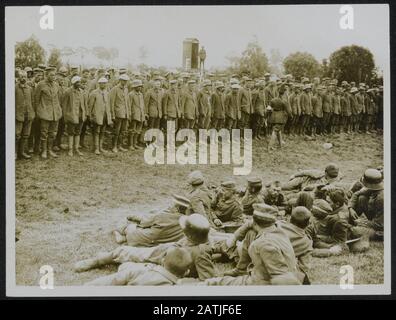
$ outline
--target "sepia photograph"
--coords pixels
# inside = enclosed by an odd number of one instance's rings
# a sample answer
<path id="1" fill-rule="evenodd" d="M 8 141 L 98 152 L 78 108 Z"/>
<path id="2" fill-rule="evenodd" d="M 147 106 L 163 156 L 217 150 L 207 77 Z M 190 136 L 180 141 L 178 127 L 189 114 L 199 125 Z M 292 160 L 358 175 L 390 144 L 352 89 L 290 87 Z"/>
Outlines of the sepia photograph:
<path id="1" fill-rule="evenodd" d="M 7 296 L 156 296 L 349 295 L 390 294 L 390 214 L 390 87 L 389 6 L 383 4 L 291 5 L 150 6 L 11 6 L 5 7 L 6 131 L 6 256 Z"/>

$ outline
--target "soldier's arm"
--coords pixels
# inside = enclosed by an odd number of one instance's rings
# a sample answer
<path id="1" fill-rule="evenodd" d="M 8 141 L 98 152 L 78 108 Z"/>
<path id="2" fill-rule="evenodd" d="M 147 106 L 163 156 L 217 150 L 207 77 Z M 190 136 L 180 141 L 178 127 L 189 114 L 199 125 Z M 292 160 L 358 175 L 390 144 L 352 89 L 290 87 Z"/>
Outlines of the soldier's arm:
<path id="1" fill-rule="evenodd" d="M 361 189 L 353 193 L 349 201 L 348 206 L 348 207 L 353 209 L 356 210 L 359 196 L 367 192 L 367 189 L 363 188 L 361 188 Z"/>
<path id="2" fill-rule="evenodd" d="M 186 99 L 184 94 L 181 94 L 180 99 L 180 117 L 183 118 L 184 118 L 185 110 L 185 105 Z"/>
<path id="3" fill-rule="evenodd" d="M 30 88 L 31 101 L 33 110 L 35 114 L 36 110 L 34 104 L 34 92 L 33 88 Z M 34 114 L 33 116 L 35 116 Z"/>
<path id="4" fill-rule="evenodd" d="M 177 113 L 177 117 L 181 117 L 182 115 L 181 102 L 181 98 L 179 94 L 177 94 L 177 101 L 176 105 Z"/>
<path id="5" fill-rule="evenodd" d="M 70 89 L 69 89 L 67 90 L 66 90 L 62 97 L 62 101 L 61 99 L 60 103 L 62 110 L 65 110 L 65 108 L 67 105 L 69 99 L 70 93 L 69 95 Z"/>
<path id="6" fill-rule="evenodd" d="M 114 86 L 110 91 L 109 96 L 110 104 L 110 108 L 112 119 L 115 119 L 115 106 L 116 90 Z"/>
<path id="7" fill-rule="evenodd" d="M 148 116 L 148 107 L 150 100 L 151 95 L 151 91 L 149 89 L 144 95 L 144 100 L 145 112 Z"/>
<path id="8" fill-rule="evenodd" d="M 236 204 L 234 206 L 232 213 L 231 220 L 234 222 L 243 222 L 243 211 L 241 206 L 236 200 Z"/>
<path id="9" fill-rule="evenodd" d="M 311 267 L 311 262 L 312 252 L 310 251 L 298 257 L 298 265 L 300 270 L 307 274 L 308 274 L 309 271 Z"/>
<path id="10" fill-rule="evenodd" d="M 192 197 L 194 198 L 190 199 L 190 205 L 194 213 L 198 213 L 203 215 L 206 216 L 206 212 L 203 204 L 201 199 L 198 197 Z"/>
<path id="11" fill-rule="evenodd" d="M 41 96 L 42 85 L 39 83 L 35 89 L 34 92 L 34 107 L 36 111 L 37 109 L 37 108 L 40 102 Z"/>
<path id="12" fill-rule="evenodd" d="M 139 227 L 144 228 L 148 228 L 152 227 L 155 223 L 156 217 L 157 215 L 152 214 L 152 215 L 142 217 L 139 223 L 138 222 Z"/>
<path id="13" fill-rule="evenodd" d="M 246 236 L 247 232 L 253 228 L 253 221 L 249 221 L 245 223 L 234 232 L 234 238 L 239 241 L 240 241 L 244 240 L 245 236 Z"/>
<path id="14" fill-rule="evenodd" d="M 210 251 L 205 250 L 201 250 L 201 251 L 195 260 L 195 265 L 199 279 L 203 280 L 215 277 L 217 276 L 211 256 Z"/>

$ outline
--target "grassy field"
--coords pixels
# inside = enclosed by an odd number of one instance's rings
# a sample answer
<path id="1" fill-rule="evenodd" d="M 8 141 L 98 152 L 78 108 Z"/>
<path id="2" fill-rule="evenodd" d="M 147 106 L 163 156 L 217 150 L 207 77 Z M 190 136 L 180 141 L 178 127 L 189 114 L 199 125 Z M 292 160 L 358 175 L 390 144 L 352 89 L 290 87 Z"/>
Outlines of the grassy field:
<path id="1" fill-rule="evenodd" d="M 197 168 L 205 174 L 208 184 L 217 184 L 231 177 L 242 187 L 246 182 L 246 177 L 232 177 L 232 171 L 234 165 L 163 165 L 151 166 L 144 163 L 143 150 L 131 152 L 97 156 L 86 150 L 84 156 L 70 158 L 64 153 L 59 159 L 43 161 L 36 156 L 32 161 L 16 161 L 16 213 L 22 233 L 16 245 L 16 279 L 18 285 L 37 285 L 40 277 L 39 269 L 43 264 L 51 265 L 55 272 L 55 285 L 80 285 L 96 277 L 116 271 L 114 266 L 78 274 L 73 272 L 72 268 L 75 261 L 95 255 L 99 251 L 113 250 L 117 245 L 111 237 L 111 232 L 130 212 L 146 214 L 167 206 L 171 193 L 182 193 L 186 186 L 186 175 Z M 285 181 L 293 173 L 300 169 L 313 168 L 324 168 L 328 162 L 335 162 L 340 166 L 345 182 L 351 182 L 362 175 L 366 168 L 383 165 L 383 146 L 382 135 L 357 135 L 345 136 L 341 135 L 308 141 L 300 138 L 287 138 L 285 147 L 280 151 L 268 153 L 263 142 L 253 142 L 253 169 L 252 176 L 260 176 L 266 184 L 274 179 Z M 352 254 L 329 258 L 313 258 L 310 277 L 313 284 L 339 284 L 340 266 L 349 264 L 355 269 L 355 284 L 376 284 L 383 283 L 383 243 L 373 243 L 369 251 L 362 254 Z M 334 147 L 326 151 L 322 146 L 324 142 L 331 142 Z M 230 269 L 229 265 L 218 264 L 219 270 Z"/>

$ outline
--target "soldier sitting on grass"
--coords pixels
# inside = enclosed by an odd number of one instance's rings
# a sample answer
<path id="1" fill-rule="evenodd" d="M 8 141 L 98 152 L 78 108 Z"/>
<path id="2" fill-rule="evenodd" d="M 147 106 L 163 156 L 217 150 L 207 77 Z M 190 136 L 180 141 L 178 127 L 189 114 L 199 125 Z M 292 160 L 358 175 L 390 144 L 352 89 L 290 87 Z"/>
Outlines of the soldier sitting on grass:
<path id="1" fill-rule="evenodd" d="M 130 246 L 147 247 L 152 247 L 162 243 L 174 242 L 180 240 L 184 235 L 179 223 L 180 217 L 185 214 L 187 209 L 190 205 L 190 201 L 186 198 L 179 195 L 173 195 L 173 206 L 159 213 L 145 216 L 131 215 L 127 217 L 128 222 L 117 229 L 113 233 L 118 244 L 126 243 Z"/>
<path id="2" fill-rule="evenodd" d="M 275 206 L 280 210 L 285 210 L 288 204 L 281 190 L 281 185 L 280 181 L 274 181 L 264 189 L 262 193 L 263 195 L 264 203 L 269 204 L 267 205 Z"/>
<path id="3" fill-rule="evenodd" d="M 244 214 L 250 216 L 253 214 L 254 208 L 253 210 L 253 205 L 257 203 L 264 203 L 264 201 L 263 197 L 261 193 L 262 187 L 262 183 L 261 179 L 257 178 L 251 178 L 247 180 L 248 184 L 247 188 L 245 192 L 241 193 L 242 197 L 241 202 Z"/>
<path id="4" fill-rule="evenodd" d="M 354 225 L 369 228 L 370 232 L 370 240 L 383 240 L 384 222 L 384 201 L 383 178 L 383 174 L 378 169 L 367 169 L 361 179 L 363 187 L 359 190 L 353 193 L 349 203 L 349 209 L 355 217 Z"/>
<path id="5" fill-rule="evenodd" d="M 302 284 L 304 276 L 297 268 L 297 263 L 293 247 L 287 234 L 280 227 L 276 225 L 276 217 L 270 212 L 276 210 L 272 207 L 264 204 L 255 204 L 253 214 L 253 222 L 247 233 L 251 238 L 251 242 L 248 247 L 247 255 L 252 262 L 248 273 L 244 270 L 240 273 L 225 274 L 225 277 L 212 278 L 205 280 L 204 285 L 298 285 Z M 229 246 L 233 245 L 230 240 Z"/>
<path id="6" fill-rule="evenodd" d="M 222 225 L 222 223 L 227 223 L 232 222 L 238 224 L 242 224 L 243 220 L 242 208 L 236 197 L 236 189 L 234 181 L 228 181 L 221 183 L 221 186 L 217 190 L 214 198 L 211 204 L 212 209 L 217 221 L 214 222 L 218 225 Z"/>
<path id="7" fill-rule="evenodd" d="M 311 213 L 306 207 L 299 206 L 294 208 L 291 215 L 290 222 L 283 221 L 279 220 L 275 222 L 276 226 L 280 228 L 286 234 L 290 241 L 294 251 L 298 264 L 298 269 L 300 273 L 304 274 L 303 279 L 303 284 L 309 284 L 308 274 L 309 268 L 309 263 L 312 250 L 312 241 L 305 232 L 305 230 L 309 224 Z M 246 274 L 246 271 L 250 264 L 251 260 L 249 253 L 251 243 L 256 239 L 258 233 L 253 221 L 250 221 L 246 223 L 234 233 L 234 239 L 229 241 L 229 244 L 236 243 L 237 240 L 242 241 L 242 246 L 240 252 L 239 260 L 235 269 L 225 273 L 225 275 L 236 276 Z M 255 209 L 270 215 L 276 220 L 278 210 L 265 204 L 256 204 Z"/>
<path id="8" fill-rule="evenodd" d="M 348 239 L 348 234 L 350 226 L 346 220 L 342 218 L 337 214 L 333 214 L 333 208 L 328 202 L 322 199 L 316 199 L 312 208 L 313 217 L 310 225 L 307 229 L 307 233 L 313 240 L 314 248 L 327 249 L 330 250 L 315 250 L 313 253 L 314 256 L 329 256 L 335 254 L 339 254 L 343 251 L 348 251 L 348 246 L 345 244 Z"/>

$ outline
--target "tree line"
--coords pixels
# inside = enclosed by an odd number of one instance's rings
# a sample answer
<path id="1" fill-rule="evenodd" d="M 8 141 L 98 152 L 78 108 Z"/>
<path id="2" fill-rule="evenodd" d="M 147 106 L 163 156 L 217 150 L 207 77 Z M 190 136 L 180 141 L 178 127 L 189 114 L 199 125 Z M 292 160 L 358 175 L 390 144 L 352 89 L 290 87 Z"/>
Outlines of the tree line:
<path id="1" fill-rule="evenodd" d="M 282 59 L 278 50 L 271 50 L 269 59 L 257 40 L 249 42 L 241 56 L 227 57 L 231 65 L 225 71 L 242 75 L 248 75 L 254 78 L 262 77 L 265 72 L 276 73 L 279 77 L 282 74 L 292 74 L 297 80 L 306 77 L 311 79 L 315 77 L 328 77 L 337 79 L 341 81 L 345 80 L 349 82 L 353 81 L 357 83 L 364 82 L 368 84 L 378 84 L 382 82 L 382 77 L 375 66 L 373 55 L 368 49 L 357 45 L 344 46 L 333 52 L 328 59 L 324 59 L 320 62 L 311 54 L 307 52 L 297 52 L 289 54 L 286 58 Z M 15 49 L 16 57 L 15 62 L 16 66 L 23 68 L 27 66 L 35 67 L 39 64 L 45 63 L 59 67 L 62 65 L 62 56 L 69 56 L 73 54 L 79 54 L 83 57 L 87 52 L 91 52 L 100 59 L 109 62 L 118 57 L 118 50 L 114 48 L 95 47 L 91 49 L 83 48 L 67 48 L 59 49 L 54 47 L 50 52 L 48 59 L 46 59 L 46 52 L 35 37 L 33 35 L 25 41 L 17 43 Z"/>

